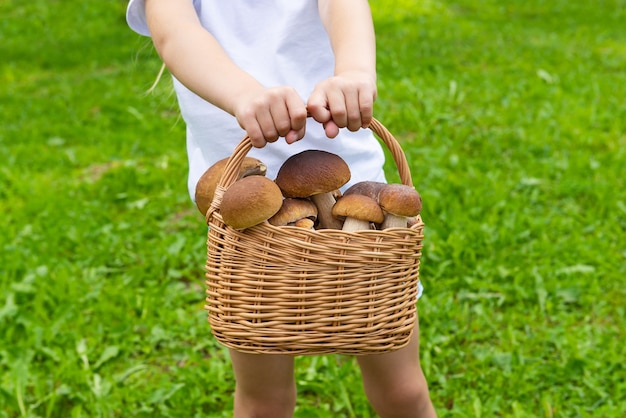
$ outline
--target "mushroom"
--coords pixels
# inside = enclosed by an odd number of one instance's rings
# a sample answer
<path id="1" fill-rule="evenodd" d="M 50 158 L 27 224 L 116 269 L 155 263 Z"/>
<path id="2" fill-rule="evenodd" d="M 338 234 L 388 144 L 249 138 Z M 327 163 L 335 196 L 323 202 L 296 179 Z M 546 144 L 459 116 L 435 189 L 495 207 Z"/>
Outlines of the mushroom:
<path id="1" fill-rule="evenodd" d="M 307 199 L 293 198 L 287 198 L 283 200 L 280 210 L 268 220 L 269 223 L 276 226 L 284 226 L 299 223 L 295 226 L 305 227 L 310 229 L 313 225 L 318 213 L 317 208 L 312 202 Z M 307 220 L 311 222 L 303 221 Z"/>
<path id="2" fill-rule="evenodd" d="M 348 182 L 351 176 L 349 168 L 343 159 L 335 154 L 320 150 L 306 150 L 290 157 L 284 162 L 279 171 L 275 180 L 286 198 L 310 198 L 318 209 L 319 228 L 342 229 L 342 223 L 332 216 L 332 208 L 335 203 L 334 192 Z"/>
<path id="3" fill-rule="evenodd" d="M 350 186 L 344 193 L 344 195 L 348 195 L 353 194 L 363 195 L 371 198 L 378 201 L 378 193 L 388 184 L 383 182 L 369 181 L 361 181 Z"/>
<path id="4" fill-rule="evenodd" d="M 310 230 L 314 229 L 314 220 L 313 220 L 309 218 L 303 218 L 294 222 L 293 225 L 294 226 L 305 229 L 309 229 Z"/>
<path id="5" fill-rule="evenodd" d="M 345 218 L 342 230 L 347 231 L 370 230 L 370 223 L 379 223 L 383 222 L 385 216 L 379 204 L 373 199 L 367 196 L 357 194 L 345 195 L 336 202 L 337 203 L 333 206 L 332 213 L 336 218 Z"/>
<path id="6" fill-rule="evenodd" d="M 205 216 L 213 199 L 216 188 L 225 168 L 229 158 L 225 158 L 215 163 L 205 171 L 196 184 L 195 193 L 195 202 L 198 209 Z M 252 175 L 258 175 L 265 176 L 267 168 L 264 163 L 257 159 L 250 157 L 245 157 L 241 165 L 238 177 L 240 179 Z"/>
<path id="7" fill-rule="evenodd" d="M 344 193 L 344 195 L 361 195 L 366 196 L 374 200 L 378 203 L 378 195 L 381 190 L 388 185 L 384 182 L 370 181 L 366 180 L 354 184 L 347 189 Z M 374 226 L 380 226 L 380 223 Z"/>
<path id="8" fill-rule="evenodd" d="M 415 216 L 407 218 L 407 227 L 410 228 L 411 228 L 419 223 L 419 219 L 418 215 Z"/>
<path id="9" fill-rule="evenodd" d="M 395 227 L 407 227 L 407 219 L 418 215 L 421 211 L 422 207 L 422 203 L 420 195 L 413 187 L 402 184 L 389 184 L 380 191 L 378 197 L 378 203 L 385 213 L 385 218 L 380 229 L 385 229 Z"/>
<path id="10" fill-rule="evenodd" d="M 225 224 L 239 230 L 245 229 L 261 223 L 267 220 L 275 214 L 281 207 L 283 198 L 280 190 L 276 184 L 271 180 L 263 176 L 256 175 L 245 177 L 236 181 L 226 189 L 223 195 L 220 207 L 220 213 Z"/>

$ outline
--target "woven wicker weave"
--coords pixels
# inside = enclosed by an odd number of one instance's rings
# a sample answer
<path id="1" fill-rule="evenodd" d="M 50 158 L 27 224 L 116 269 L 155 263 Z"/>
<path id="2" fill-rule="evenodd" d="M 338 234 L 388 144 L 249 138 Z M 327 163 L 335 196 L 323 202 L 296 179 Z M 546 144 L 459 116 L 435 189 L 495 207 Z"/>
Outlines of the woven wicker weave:
<path id="1" fill-rule="evenodd" d="M 336 353 L 360 355 L 390 352 L 405 346 L 409 341 L 416 319 L 416 299 L 419 277 L 419 266 L 423 237 L 423 224 L 421 220 L 410 228 L 348 232 L 328 229 L 308 230 L 291 226 L 275 226 L 265 223 L 239 232 L 223 224 L 219 208 L 224 191 L 236 180 L 241 163 L 252 146 L 247 136 L 238 145 L 230 158 L 207 215 L 209 230 L 207 244 L 206 285 L 208 318 L 214 335 L 224 345 L 243 352 L 303 355 Z M 382 124 L 375 119 L 369 127 L 391 151 L 403 184 L 413 185 L 405 156 L 398 143 Z"/>

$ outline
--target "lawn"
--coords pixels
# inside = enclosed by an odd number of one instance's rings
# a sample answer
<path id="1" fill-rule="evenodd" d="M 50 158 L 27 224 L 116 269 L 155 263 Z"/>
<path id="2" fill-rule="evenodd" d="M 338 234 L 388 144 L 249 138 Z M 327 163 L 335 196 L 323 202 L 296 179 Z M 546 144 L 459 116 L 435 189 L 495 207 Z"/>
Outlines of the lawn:
<path id="1" fill-rule="evenodd" d="M 626 311 L 626 0 L 396 1 L 372 0 L 378 42 L 379 96 L 375 113 L 403 145 L 416 187 L 423 196 L 426 236 L 421 274 L 426 291 L 419 303 L 422 362 L 440 417 L 623 417 L 626 412 Z M 131 32 L 124 22 L 125 0 L 0 1 L 0 214 L 0 417 L 230 417 L 234 380 L 225 349 L 216 343 L 205 320 L 203 287 L 206 229 L 187 193 L 184 129 L 168 77 L 147 95 L 161 65 L 150 41 Z M 298 357 L 298 417 L 375 417 L 363 394 L 354 358 L 338 356 Z M 397 175 L 391 162 L 387 169 L 391 181 Z"/>

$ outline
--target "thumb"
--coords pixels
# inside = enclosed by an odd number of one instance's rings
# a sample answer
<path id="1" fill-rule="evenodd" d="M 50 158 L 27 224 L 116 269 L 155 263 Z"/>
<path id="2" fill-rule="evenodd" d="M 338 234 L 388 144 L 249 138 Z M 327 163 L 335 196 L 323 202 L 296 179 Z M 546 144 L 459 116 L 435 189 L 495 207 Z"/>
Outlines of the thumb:
<path id="1" fill-rule="evenodd" d="M 335 123 L 334 121 L 330 120 L 329 121 L 323 124 L 326 136 L 329 138 L 335 138 L 339 133 L 339 128 Z"/>

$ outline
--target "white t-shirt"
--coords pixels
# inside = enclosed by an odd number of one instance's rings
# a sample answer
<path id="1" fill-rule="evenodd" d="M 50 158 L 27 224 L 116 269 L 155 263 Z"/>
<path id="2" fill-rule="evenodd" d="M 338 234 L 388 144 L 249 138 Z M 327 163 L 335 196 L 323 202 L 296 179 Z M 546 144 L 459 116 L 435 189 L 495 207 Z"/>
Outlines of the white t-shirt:
<path id="1" fill-rule="evenodd" d="M 288 85 L 294 87 L 305 102 L 317 83 L 333 75 L 334 59 L 327 34 L 320 20 L 316 0 L 243 0 L 235 1 L 213 0 L 188 0 L 192 1 L 201 23 L 218 41 L 233 61 L 267 87 Z M 248 155 L 264 162 L 268 168 L 267 177 L 274 179 L 281 165 L 289 156 L 307 149 L 319 149 L 334 153 L 342 157 L 350 168 L 353 177 L 344 188 L 361 180 L 385 181 L 383 170 L 384 154 L 380 144 L 368 129 L 355 132 L 342 129 L 336 138 L 330 139 L 325 136 L 322 126 L 309 117 L 305 138 L 289 146 L 283 138 L 260 149 L 252 148 Z M 197 181 L 207 168 L 217 161 L 230 155 L 245 134 L 233 116 L 209 103 L 192 92 L 174 78 L 174 85 L 182 115 L 186 123 L 187 149 L 189 164 L 188 186 L 190 195 L 193 199 Z M 127 21 L 131 29 L 142 35 L 150 36 L 145 17 L 144 0 L 130 0 L 127 10 Z"/>

